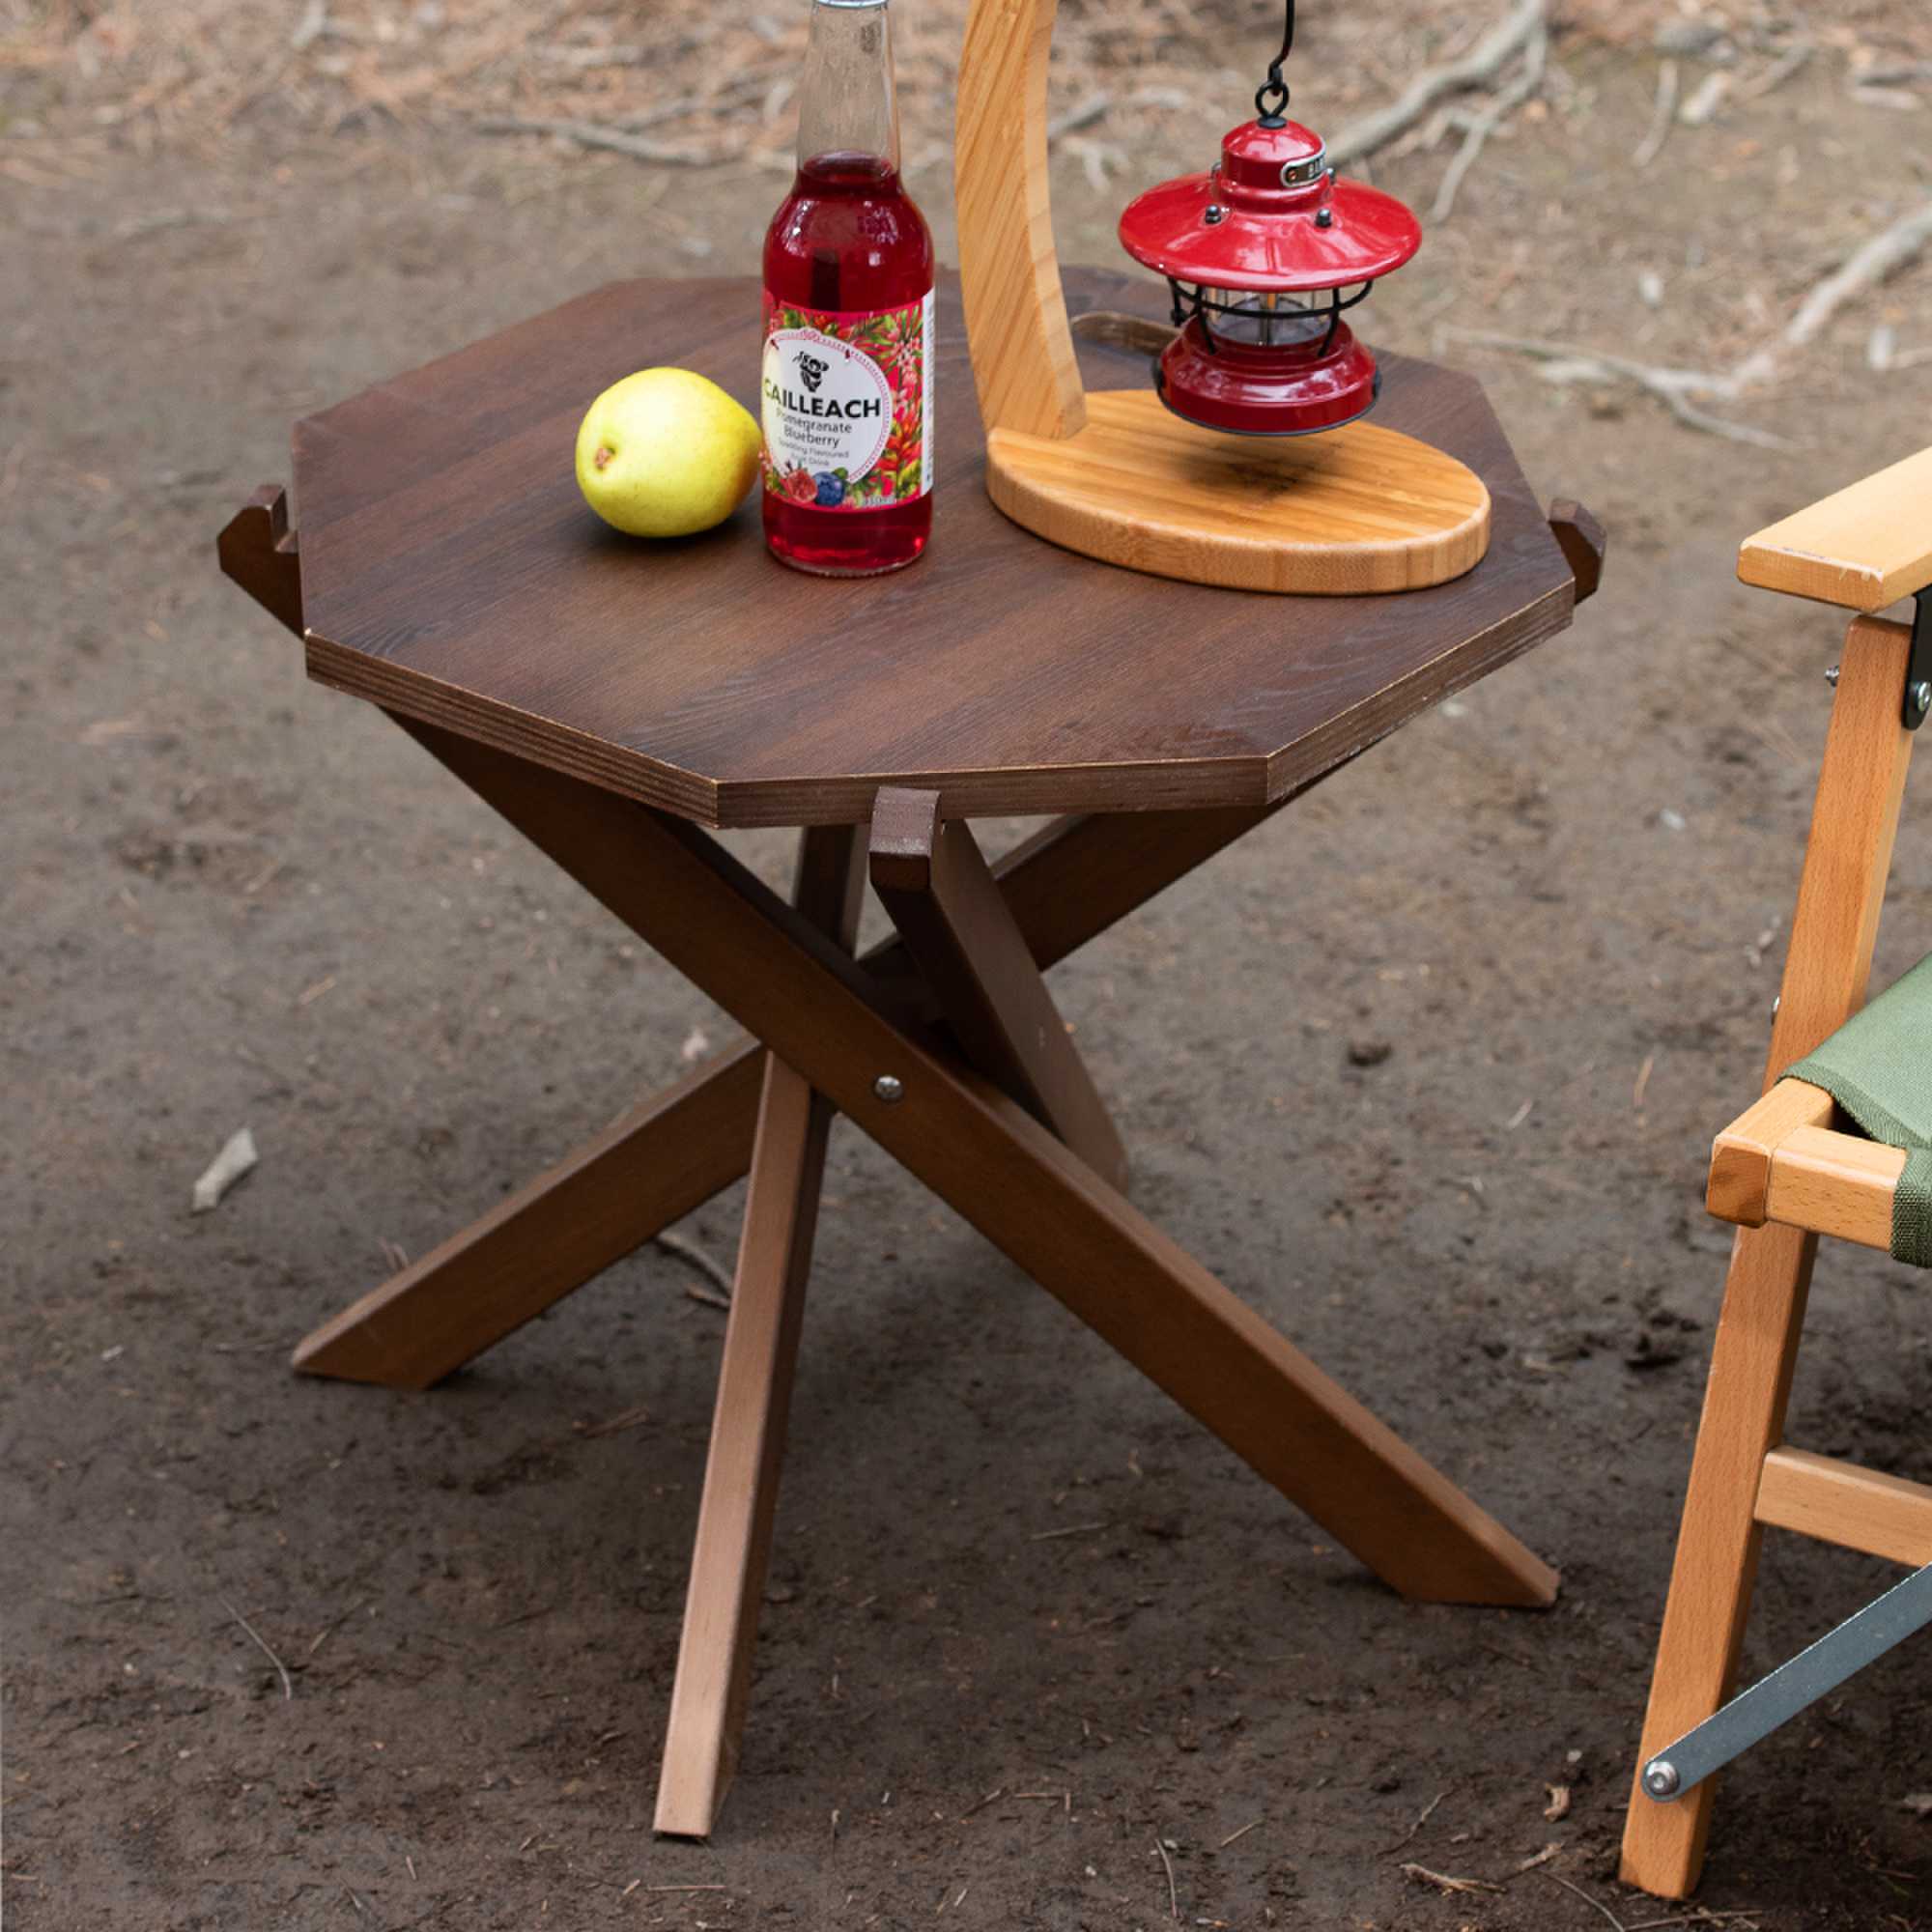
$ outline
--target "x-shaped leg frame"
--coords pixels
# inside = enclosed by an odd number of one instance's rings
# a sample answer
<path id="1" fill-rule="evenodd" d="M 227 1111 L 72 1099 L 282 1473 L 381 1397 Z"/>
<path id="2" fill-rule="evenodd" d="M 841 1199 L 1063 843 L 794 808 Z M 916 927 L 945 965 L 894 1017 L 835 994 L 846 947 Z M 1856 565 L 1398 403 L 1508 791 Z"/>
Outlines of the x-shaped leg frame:
<path id="1" fill-rule="evenodd" d="M 935 794 L 887 789 L 878 794 L 867 855 L 854 827 L 814 828 L 804 834 L 793 904 L 784 903 L 710 838 L 682 820 L 415 720 L 395 721 L 754 1037 L 613 1123 L 589 1144 L 306 1338 L 294 1358 L 303 1371 L 413 1389 L 438 1381 L 749 1172 L 751 1177 L 659 1796 L 659 1831 L 707 1836 L 736 1766 L 830 1121 L 840 1111 L 1394 1589 L 1416 1600 L 1527 1606 L 1553 1602 L 1556 1575 L 1124 1200 L 1125 1155 L 1039 975 L 1285 805 L 1063 819 L 988 867 L 964 823 L 939 821 Z M 222 567 L 298 636 L 302 626 L 297 550 L 279 492 L 269 488 L 221 536 Z M 851 954 L 866 858 L 899 936 L 857 960 Z"/>
<path id="2" fill-rule="evenodd" d="M 1265 815 L 1265 809 L 1063 820 L 990 869 L 963 822 L 941 823 L 932 793 L 882 792 L 871 834 L 870 873 L 901 934 L 861 961 L 851 955 L 863 851 L 851 827 L 805 834 L 795 903 L 787 905 L 708 837 L 679 819 L 429 725 L 399 718 L 403 727 L 755 1037 L 611 1128 L 512 1200 L 317 1331 L 296 1355 L 304 1370 L 413 1388 L 431 1384 L 749 1170 L 751 1180 L 659 1800 L 660 1831 L 708 1835 L 737 1756 L 830 1115 L 842 1112 L 1389 1584 L 1413 1599 L 1537 1606 L 1554 1600 L 1557 1576 L 1124 1200 L 1122 1149 L 1038 973 Z"/>

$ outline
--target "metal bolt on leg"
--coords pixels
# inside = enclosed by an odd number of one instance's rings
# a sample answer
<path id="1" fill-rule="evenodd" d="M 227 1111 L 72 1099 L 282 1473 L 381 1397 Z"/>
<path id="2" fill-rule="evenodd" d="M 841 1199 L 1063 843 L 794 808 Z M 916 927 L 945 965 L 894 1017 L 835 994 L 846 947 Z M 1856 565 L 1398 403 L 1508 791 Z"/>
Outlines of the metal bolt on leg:
<path id="1" fill-rule="evenodd" d="M 1642 1776 L 1642 1785 L 1647 1795 L 1656 1800 L 1666 1801 L 1677 1795 L 1680 1783 L 1679 1773 L 1668 1760 L 1657 1759 L 1645 1767 Z"/>
<path id="2" fill-rule="evenodd" d="M 880 1101 L 889 1104 L 896 1103 L 903 1097 L 904 1088 L 900 1078 L 891 1074 L 880 1074 L 873 1083 L 873 1093 Z"/>

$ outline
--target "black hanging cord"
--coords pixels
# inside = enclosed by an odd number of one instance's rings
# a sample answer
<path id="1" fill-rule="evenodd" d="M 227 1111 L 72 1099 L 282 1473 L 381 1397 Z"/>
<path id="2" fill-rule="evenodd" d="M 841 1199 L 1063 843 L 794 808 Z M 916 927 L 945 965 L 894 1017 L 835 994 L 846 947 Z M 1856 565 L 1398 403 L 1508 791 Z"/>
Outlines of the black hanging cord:
<path id="1" fill-rule="evenodd" d="M 1285 32 L 1280 53 L 1268 64 L 1265 80 L 1255 96 L 1255 105 L 1261 127 L 1275 128 L 1285 125 L 1285 110 L 1289 102 L 1290 91 L 1281 71 L 1292 51 L 1295 21 L 1295 0 L 1285 0 Z"/>

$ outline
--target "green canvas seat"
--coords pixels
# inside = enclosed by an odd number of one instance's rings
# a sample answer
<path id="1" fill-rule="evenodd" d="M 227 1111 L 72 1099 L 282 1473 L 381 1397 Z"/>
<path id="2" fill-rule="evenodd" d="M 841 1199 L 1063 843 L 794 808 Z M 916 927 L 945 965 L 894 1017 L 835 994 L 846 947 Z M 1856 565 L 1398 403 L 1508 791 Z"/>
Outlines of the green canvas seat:
<path id="1" fill-rule="evenodd" d="M 1872 1140 L 1906 1152 L 1906 1162 L 1892 1194 L 1890 1251 L 1896 1259 L 1918 1267 L 1932 1266 L 1932 955 L 1926 957 L 1852 1017 L 1814 1051 L 1789 1067 L 1785 1076 L 1820 1088 Z"/>

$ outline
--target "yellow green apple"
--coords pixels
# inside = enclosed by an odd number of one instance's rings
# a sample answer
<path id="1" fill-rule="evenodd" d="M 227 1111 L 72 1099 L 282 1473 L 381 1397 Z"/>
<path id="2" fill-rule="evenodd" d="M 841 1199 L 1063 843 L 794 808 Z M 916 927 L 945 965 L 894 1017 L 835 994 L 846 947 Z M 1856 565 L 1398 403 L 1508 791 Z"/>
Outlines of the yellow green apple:
<path id="1" fill-rule="evenodd" d="M 656 366 L 625 377 L 596 397 L 582 421 L 576 443 L 576 476 L 587 503 L 605 522 L 629 534 L 659 538 L 689 536 L 724 522 L 744 498 L 757 472 L 762 432 L 750 412 L 717 384 L 691 370 Z"/>

